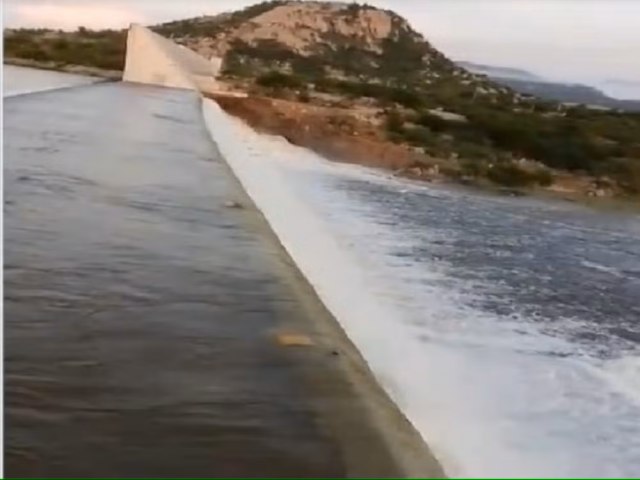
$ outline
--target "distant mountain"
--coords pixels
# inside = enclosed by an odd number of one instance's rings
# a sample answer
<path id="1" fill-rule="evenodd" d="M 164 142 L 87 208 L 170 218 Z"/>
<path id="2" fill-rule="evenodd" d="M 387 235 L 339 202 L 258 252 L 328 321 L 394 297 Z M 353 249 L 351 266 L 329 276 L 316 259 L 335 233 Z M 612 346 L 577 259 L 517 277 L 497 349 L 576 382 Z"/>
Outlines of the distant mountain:
<path id="1" fill-rule="evenodd" d="M 604 82 L 603 86 L 609 93 L 617 92 L 614 98 L 606 94 L 598 88 L 586 85 L 550 81 L 525 70 L 460 61 L 456 64 L 476 74 L 485 75 L 496 82 L 509 87 L 518 92 L 538 97 L 543 99 L 557 101 L 565 103 L 574 103 L 630 111 L 640 111 L 640 100 L 629 100 L 619 99 L 625 97 L 624 92 L 630 93 L 629 98 L 638 97 L 631 92 L 640 92 L 640 82 L 621 80 L 611 80 Z"/>
<path id="2" fill-rule="evenodd" d="M 530 81 L 544 81 L 544 79 L 532 73 L 525 70 L 515 68 L 494 66 L 487 65 L 464 61 L 457 61 L 457 65 L 473 73 L 484 75 L 493 78 L 503 78 Z"/>
<path id="3" fill-rule="evenodd" d="M 625 79 L 610 79 L 604 81 L 599 85 L 608 95 L 618 99 L 640 100 L 640 81 L 629 80 Z"/>
<path id="4" fill-rule="evenodd" d="M 640 81 L 631 80 L 623 79 L 609 79 L 602 83 L 606 85 L 618 86 L 629 87 L 640 88 Z"/>
<path id="5" fill-rule="evenodd" d="M 536 96 L 544 99 L 557 101 L 565 103 L 577 103 L 585 105 L 640 112 L 640 100 L 622 100 L 610 97 L 597 88 L 585 85 L 543 81 L 530 81 L 507 78 L 490 77 L 495 81 L 522 93 Z"/>

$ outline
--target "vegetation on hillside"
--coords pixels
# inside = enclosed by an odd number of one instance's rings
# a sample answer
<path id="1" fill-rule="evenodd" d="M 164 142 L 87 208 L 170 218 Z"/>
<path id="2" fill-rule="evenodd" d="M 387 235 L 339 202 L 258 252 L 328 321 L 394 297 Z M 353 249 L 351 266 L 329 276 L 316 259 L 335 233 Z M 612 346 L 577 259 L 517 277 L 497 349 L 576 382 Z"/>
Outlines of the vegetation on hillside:
<path id="1" fill-rule="evenodd" d="M 110 30 L 95 31 L 80 27 L 76 32 L 66 32 L 43 29 L 26 29 L 12 30 L 5 33 L 4 42 L 4 57 L 10 57 L 52 62 L 62 65 L 81 65 L 110 70 L 123 70 L 126 48 L 126 35 L 124 31 Z"/>
<path id="2" fill-rule="evenodd" d="M 595 111 L 579 106 L 570 107 L 516 92 L 507 86 L 495 84 L 483 76 L 470 73 L 456 65 L 429 44 L 398 15 L 366 5 L 350 4 L 343 8 L 327 5 L 328 28 L 315 28 L 293 15 L 282 28 L 289 28 L 292 36 L 299 32 L 313 30 L 313 44 L 306 51 L 268 36 L 251 38 L 234 34 L 240 26 L 254 23 L 261 14 L 292 2 L 278 0 L 259 4 L 234 13 L 167 23 L 155 27 L 156 31 L 195 49 L 198 39 L 207 38 L 225 42 L 224 74 L 229 78 L 254 82 L 266 95 L 286 95 L 307 102 L 322 94 L 333 94 L 354 104 L 376 105 L 385 115 L 384 127 L 390 141 L 409 145 L 433 157 L 451 160 L 457 176 L 487 178 L 499 184 L 514 186 L 549 184 L 552 180 L 551 169 L 585 173 L 597 178 L 600 185 L 613 185 L 631 194 L 640 194 L 640 113 L 613 111 Z M 67 33 L 44 30 L 13 30 L 5 37 L 5 55 L 114 69 L 123 68 L 125 39 L 123 31 L 91 31 L 81 28 L 77 32 Z M 370 11 L 383 12 L 390 21 L 391 29 L 387 35 L 377 37 L 369 24 L 359 23 L 362 15 Z M 353 31 L 335 26 L 352 25 Z"/>
<path id="3" fill-rule="evenodd" d="M 164 36 L 171 38 L 175 37 L 180 38 L 189 37 L 193 38 L 202 37 L 213 37 L 231 28 L 235 28 L 247 21 L 278 6 L 287 3 L 282 0 L 272 0 L 253 5 L 241 10 L 215 16 L 205 16 L 197 18 L 167 22 L 151 28 L 156 32 Z"/>
<path id="4" fill-rule="evenodd" d="M 293 89 L 299 91 L 331 92 L 354 98 L 366 97 L 376 101 L 378 105 L 387 111 L 386 127 L 390 140 L 422 148 L 424 152 L 435 157 L 463 159 L 461 174 L 486 177 L 502 185 L 521 186 L 528 184 L 548 185 L 551 181 L 547 168 L 587 173 L 596 177 L 609 177 L 629 193 L 640 194 L 640 113 L 631 113 L 590 111 L 582 107 L 559 109 L 558 105 L 532 100 L 523 108 L 518 108 L 510 101 L 494 102 L 489 99 L 474 98 L 462 89 L 456 91 L 452 85 L 432 86 L 428 89 L 408 86 L 388 86 L 375 83 L 349 81 L 320 77 L 315 79 L 273 71 L 258 77 L 256 83 L 271 89 Z M 446 120 L 437 115 L 437 108 L 464 115 L 467 121 L 463 122 Z M 519 159 L 526 159 L 527 168 L 518 166 Z"/>

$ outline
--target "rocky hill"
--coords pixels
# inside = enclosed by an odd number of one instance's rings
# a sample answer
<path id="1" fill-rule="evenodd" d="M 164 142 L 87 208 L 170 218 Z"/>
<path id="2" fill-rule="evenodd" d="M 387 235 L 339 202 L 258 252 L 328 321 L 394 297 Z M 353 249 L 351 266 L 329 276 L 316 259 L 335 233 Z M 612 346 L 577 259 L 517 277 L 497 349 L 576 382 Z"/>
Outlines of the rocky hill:
<path id="1" fill-rule="evenodd" d="M 274 1 L 260 4 L 235 13 L 168 23 L 156 27 L 156 31 L 206 55 L 225 56 L 228 71 L 239 74 L 275 69 L 301 75 L 325 75 L 337 78 L 376 80 L 383 83 L 428 81 L 441 75 L 449 75 L 455 72 L 465 76 L 465 72 L 434 48 L 401 17 L 393 12 L 364 5 L 335 2 Z"/>

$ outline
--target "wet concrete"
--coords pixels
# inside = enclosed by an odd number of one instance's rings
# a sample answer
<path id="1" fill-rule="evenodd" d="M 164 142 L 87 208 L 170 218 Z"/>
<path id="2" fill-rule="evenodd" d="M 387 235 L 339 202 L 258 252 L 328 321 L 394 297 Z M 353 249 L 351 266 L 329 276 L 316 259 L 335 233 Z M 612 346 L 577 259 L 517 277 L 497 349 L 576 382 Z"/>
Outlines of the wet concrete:
<path id="1" fill-rule="evenodd" d="M 6 475 L 10 477 L 97 477 L 344 476 L 346 472 L 341 452 L 322 427 L 294 365 L 295 355 L 272 340 L 275 330 L 304 314 L 297 306 L 296 294 L 282 274 L 279 248 L 255 226 L 253 207 L 228 208 L 224 202 L 246 200 L 202 126 L 198 98 L 191 93 L 117 84 L 107 84 L 5 99 L 5 353 Z"/>

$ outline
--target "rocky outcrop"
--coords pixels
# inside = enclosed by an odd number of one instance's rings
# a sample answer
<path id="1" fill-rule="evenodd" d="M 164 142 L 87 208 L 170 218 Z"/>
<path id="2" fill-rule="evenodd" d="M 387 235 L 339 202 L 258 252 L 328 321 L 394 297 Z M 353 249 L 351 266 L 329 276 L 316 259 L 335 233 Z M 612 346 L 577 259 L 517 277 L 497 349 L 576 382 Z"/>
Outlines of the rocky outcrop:
<path id="1" fill-rule="evenodd" d="M 242 73 L 243 67 L 247 76 L 257 76 L 259 72 L 273 69 L 302 74 L 323 72 L 334 77 L 358 78 L 365 73 L 369 80 L 376 79 L 383 81 L 410 71 L 413 77 L 427 79 L 433 73 L 435 78 L 454 73 L 467 74 L 434 48 L 401 17 L 390 11 L 356 3 L 300 1 L 277 1 L 263 3 L 229 15 L 173 22 L 155 27 L 156 31 L 206 56 L 225 56 L 227 70 L 235 74 Z"/>

